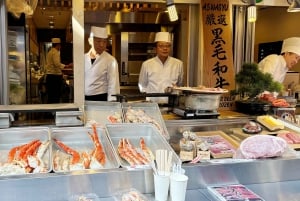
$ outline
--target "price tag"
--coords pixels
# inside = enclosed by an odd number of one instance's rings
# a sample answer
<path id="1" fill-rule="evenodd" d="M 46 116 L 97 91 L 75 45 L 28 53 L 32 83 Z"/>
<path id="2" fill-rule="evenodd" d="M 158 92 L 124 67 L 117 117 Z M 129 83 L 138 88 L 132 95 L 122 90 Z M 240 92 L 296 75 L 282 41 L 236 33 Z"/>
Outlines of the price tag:
<path id="1" fill-rule="evenodd" d="M 184 161 L 189 161 L 193 160 L 194 156 L 194 152 L 192 151 L 180 151 L 180 159 Z"/>
<path id="2" fill-rule="evenodd" d="M 197 153 L 197 157 L 201 158 L 200 159 L 200 161 L 203 160 L 210 160 L 210 151 L 204 151 L 198 150 Z"/>

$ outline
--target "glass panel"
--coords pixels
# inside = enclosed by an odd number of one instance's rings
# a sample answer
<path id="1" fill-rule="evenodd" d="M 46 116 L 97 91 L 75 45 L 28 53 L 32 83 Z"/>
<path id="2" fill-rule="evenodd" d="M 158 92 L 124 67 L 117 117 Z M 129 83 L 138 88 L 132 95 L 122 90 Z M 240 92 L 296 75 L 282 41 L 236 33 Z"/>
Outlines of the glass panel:
<path id="1" fill-rule="evenodd" d="M 25 45 L 25 31 L 24 27 L 20 26 L 8 26 L 8 51 L 9 85 L 9 104 L 26 104 L 26 68 Z"/>
<path id="2" fill-rule="evenodd" d="M 45 67 L 47 63 L 46 58 L 49 48 L 49 43 L 51 47 L 51 38 L 61 38 L 60 61 L 65 65 L 73 63 L 72 24 L 72 0 L 60 1 L 31 1 L 29 2 L 21 0 L 19 5 L 12 6 L 15 2 L 6 1 L 8 10 L 6 18 L 7 24 L 8 40 L 8 48 L 7 52 L 8 58 L 8 66 L 3 66 L 8 72 L 8 81 L 3 83 L 2 88 L 8 88 L 8 104 L 36 104 L 47 103 L 48 92 L 45 87 L 45 76 L 46 72 Z M 73 91 L 73 68 L 63 69 L 62 82 L 61 89 L 56 91 L 61 91 L 61 97 L 58 103 L 74 103 Z M 26 9 L 21 5 L 26 4 Z"/>

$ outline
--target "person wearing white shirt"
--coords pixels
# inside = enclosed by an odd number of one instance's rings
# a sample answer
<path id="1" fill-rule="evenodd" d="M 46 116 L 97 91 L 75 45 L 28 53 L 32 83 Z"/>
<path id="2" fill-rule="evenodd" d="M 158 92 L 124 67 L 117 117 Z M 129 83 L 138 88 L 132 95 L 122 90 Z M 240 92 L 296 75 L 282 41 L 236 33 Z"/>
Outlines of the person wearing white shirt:
<path id="1" fill-rule="evenodd" d="M 165 90 L 167 87 L 180 86 L 183 84 L 183 62 L 176 58 L 169 56 L 171 49 L 171 37 L 170 33 L 166 32 L 159 32 L 155 34 L 156 52 L 156 56 L 147 60 L 142 63 L 142 65 L 139 76 L 139 82 L 138 84 L 140 92 L 151 93 L 165 93 Z M 167 103 L 167 97 L 148 97 L 147 100 L 162 103 Z"/>
<path id="2" fill-rule="evenodd" d="M 106 28 L 102 27 L 98 27 L 92 26 L 89 41 L 91 48 L 88 53 L 85 54 L 85 100 L 92 101 L 115 101 L 116 97 L 111 95 L 120 94 L 119 74 L 118 69 L 118 64 L 116 59 L 110 54 L 106 51 L 108 36 Z"/>
<path id="3" fill-rule="evenodd" d="M 280 55 L 274 54 L 269 55 L 267 56 L 261 61 L 258 64 L 259 69 L 264 73 L 270 73 L 273 79 L 273 80 L 278 82 L 283 83 L 284 80 L 287 72 L 295 65 L 297 64 L 300 58 L 300 37 L 292 37 L 284 40 L 283 43 L 281 53 Z"/>

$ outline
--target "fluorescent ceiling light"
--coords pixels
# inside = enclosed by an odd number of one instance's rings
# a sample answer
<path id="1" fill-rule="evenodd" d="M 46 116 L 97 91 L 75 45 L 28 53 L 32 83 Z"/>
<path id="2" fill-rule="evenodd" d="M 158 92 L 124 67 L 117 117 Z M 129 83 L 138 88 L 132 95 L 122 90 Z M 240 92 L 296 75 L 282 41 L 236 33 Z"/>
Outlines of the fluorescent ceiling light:
<path id="1" fill-rule="evenodd" d="M 252 6 L 249 6 L 247 10 L 248 14 L 248 22 L 255 22 L 257 17 L 256 8 L 256 6 L 254 5 L 250 5 Z"/>
<path id="2" fill-rule="evenodd" d="M 293 1 L 287 10 L 289 12 L 300 12 L 300 0 L 293 0 Z"/>
<path id="3" fill-rule="evenodd" d="M 170 20 L 171 21 L 176 21 L 178 20 L 178 16 L 176 8 L 174 3 L 173 0 L 166 0 L 166 4 Z"/>

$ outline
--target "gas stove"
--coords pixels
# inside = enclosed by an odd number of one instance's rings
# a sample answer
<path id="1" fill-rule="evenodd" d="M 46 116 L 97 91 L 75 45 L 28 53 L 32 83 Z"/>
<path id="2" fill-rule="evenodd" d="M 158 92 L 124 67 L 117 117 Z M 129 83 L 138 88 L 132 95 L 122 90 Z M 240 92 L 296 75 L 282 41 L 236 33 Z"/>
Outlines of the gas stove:
<path id="1" fill-rule="evenodd" d="M 178 114 L 176 115 L 180 116 L 185 119 L 217 119 L 220 114 L 215 110 L 195 110 L 187 108 L 175 108 L 177 107 L 173 108 L 173 113 Z"/>

